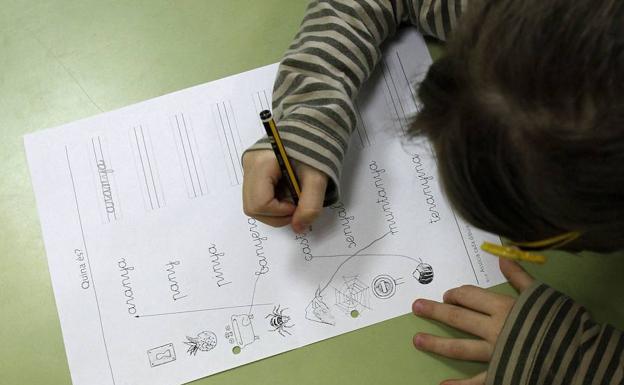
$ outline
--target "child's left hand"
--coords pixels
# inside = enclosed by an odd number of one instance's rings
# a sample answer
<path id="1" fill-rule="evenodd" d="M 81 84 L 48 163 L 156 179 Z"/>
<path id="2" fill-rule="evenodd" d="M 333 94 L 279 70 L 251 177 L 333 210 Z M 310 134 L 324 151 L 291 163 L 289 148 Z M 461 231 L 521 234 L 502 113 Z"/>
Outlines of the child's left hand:
<path id="1" fill-rule="evenodd" d="M 417 349 L 431 352 L 455 359 L 474 361 L 488 362 L 494 350 L 497 338 L 501 331 L 507 317 L 515 302 L 514 298 L 509 296 L 491 292 L 475 286 L 467 285 L 447 291 L 443 297 L 443 303 L 422 299 L 415 300 L 412 307 L 415 315 L 438 321 L 481 338 L 473 339 L 445 338 L 421 333 L 415 335 L 413 341 Z M 517 263 L 500 258 L 500 267 L 502 272 L 514 288 L 521 292 L 530 286 L 533 282 L 533 278 Z M 485 371 L 470 379 L 456 380 L 446 380 L 441 385 L 483 385 L 487 376 Z"/>

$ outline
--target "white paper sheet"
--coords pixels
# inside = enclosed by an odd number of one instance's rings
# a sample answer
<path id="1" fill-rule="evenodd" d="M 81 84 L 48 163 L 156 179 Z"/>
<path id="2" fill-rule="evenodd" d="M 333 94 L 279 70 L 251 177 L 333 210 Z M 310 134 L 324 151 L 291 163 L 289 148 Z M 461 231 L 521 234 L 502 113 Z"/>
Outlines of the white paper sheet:
<path id="1" fill-rule="evenodd" d="M 358 125 L 345 167 L 341 202 L 328 209 L 307 235 L 294 235 L 289 228 L 273 229 L 243 215 L 240 194 L 242 176 L 240 156 L 263 132 L 257 113 L 270 105 L 270 92 L 277 68 L 274 64 L 24 137 L 73 384 L 79 385 L 142 384 L 180 384 L 410 312 L 411 302 L 418 297 L 439 299 L 445 290 L 465 283 L 488 287 L 503 281 L 495 259 L 479 252 L 481 240 L 499 240 L 465 224 L 447 205 L 438 185 L 434 161 L 424 144 L 405 147 L 399 138 L 409 116 L 418 108 L 407 79 L 420 80 L 431 61 L 421 36 L 408 30 L 386 47 L 384 59 L 358 100 Z"/>

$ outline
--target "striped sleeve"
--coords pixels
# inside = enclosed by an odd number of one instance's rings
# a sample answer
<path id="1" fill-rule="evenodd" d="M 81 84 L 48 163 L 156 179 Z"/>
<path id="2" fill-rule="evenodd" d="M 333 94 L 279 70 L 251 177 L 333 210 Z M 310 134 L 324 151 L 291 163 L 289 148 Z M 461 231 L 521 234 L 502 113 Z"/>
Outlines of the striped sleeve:
<path id="1" fill-rule="evenodd" d="M 486 385 L 582 385 L 609 385 L 624 384 L 624 334 L 609 325 L 600 325 L 593 321 L 587 311 L 568 297 L 543 284 L 536 283 L 519 297 L 498 339 L 488 370 Z"/>
<path id="2" fill-rule="evenodd" d="M 280 64 L 273 92 L 273 111 L 280 134 L 290 157 L 316 168 L 327 174 L 330 181 L 326 194 L 325 206 L 337 202 L 339 195 L 338 189 L 342 165 L 356 120 L 353 102 L 361 86 L 370 76 L 381 55 L 380 48 L 385 39 L 394 34 L 401 23 L 412 23 L 424 33 L 444 40 L 454 26 L 467 0 L 320 0 L 310 2 L 298 32 Z M 270 149 L 268 141 L 264 138 L 247 150 Z"/>

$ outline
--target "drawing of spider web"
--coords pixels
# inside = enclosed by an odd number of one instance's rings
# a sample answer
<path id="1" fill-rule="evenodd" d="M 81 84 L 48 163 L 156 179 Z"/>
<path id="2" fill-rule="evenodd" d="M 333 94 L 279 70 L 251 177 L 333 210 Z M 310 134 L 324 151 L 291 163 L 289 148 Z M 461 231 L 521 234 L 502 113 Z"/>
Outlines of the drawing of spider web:
<path id="1" fill-rule="evenodd" d="M 369 305 L 370 293 L 369 287 L 355 276 L 350 277 L 343 277 L 345 282 L 341 290 L 334 288 L 335 292 L 335 305 L 343 311 L 343 312 L 348 313 L 354 310 L 360 311 L 364 309 L 370 309 Z"/>

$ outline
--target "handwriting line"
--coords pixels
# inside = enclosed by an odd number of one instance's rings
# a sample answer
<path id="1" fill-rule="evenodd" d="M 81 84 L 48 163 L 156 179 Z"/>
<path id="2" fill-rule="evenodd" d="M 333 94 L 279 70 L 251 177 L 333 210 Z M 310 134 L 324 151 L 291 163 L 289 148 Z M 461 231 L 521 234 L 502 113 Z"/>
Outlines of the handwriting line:
<path id="1" fill-rule="evenodd" d="M 388 72 L 388 75 L 391 76 L 391 74 L 384 60 L 381 60 L 381 70 L 385 85 L 392 103 L 393 108 L 401 129 L 404 135 L 407 134 L 401 118 L 399 114 L 399 111 L 396 104 L 394 94 L 392 93 L 386 72 Z"/>
<path id="2" fill-rule="evenodd" d="M 389 75 L 391 82 L 393 85 L 395 91 L 396 99 L 402 113 L 403 121 L 406 122 L 407 120 L 407 115 L 404 108 L 402 100 L 399 93 L 399 90 L 396 83 L 395 78 L 390 68 L 385 60 L 386 59 L 383 59 Z M 401 119 L 401 116 L 397 118 Z"/>
<path id="3" fill-rule="evenodd" d="M 203 189 L 196 162 L 196 156 L 193 150 L 193 146 L 189 136 L 189 129 L 187 126 L 186 120 L 183 113 L 180 114 L 182 121 L 187 140 L 189 146 L 189 150 L 191 157 L 197 181 L 200 191 L 200 195 L 204 195 Z"/>
<path id="4" fill-rule="evenodd" d="M 220 104 L 216 105 L 218 113 L 222 131 L 224 136 L 232 170 L 233 171 L 237 186 L 239 183 L 240 185 L 240 181 L 237 173 L 236 172 L 236 167 L 235 163 L 233 159 L 232 152 L 228 138 L 224 121 L 221 110 L 221 108 Z"/>
<path id="5" fill-rule="evenodd" d="M 104 157 L 103 148 L 101 138 L 102 137 L 98 136 L 98 143 L 102 160 L 105 160 L 105 164 L 110 168 L 112 169 L 112 161 L 110 155 L 107 163 Z M 117 220 L 116 210 L 114 210 L 113 213 L 114 219 Z M 116 199 L 119 203 L 120 199 L 119 196 L 116 196 Z M 111 174 L 113 179 L 114 179 L 114 174 Z M 114 186 L 117 186 L 115 182 Z M 111 189 L 111 195 L 112 193 L 112 187 Z"/>
<path id="6" fill-rule="evenodd" d="M 154 179 L 154 175 L 149 154 L 148 148 L 146 142 L 143 127 L 141 124 L 140 127 L 139 125 L 142 141 L 142 143 L 145 151 L 145 155 L 147 162 L 151 180 L 155 198 L 157 203 L 158 208 L 161 208 L 160 200 L 158 194 L 155 181 Z M 149 135 L 149 129 L 148 131 L 148 137 Z"/>
<path id="7" fill-rule="evenodd" d="M 414 93 L 410 82 L 407 75 L 400 56 L 399 52 L 397 51 L 396 53 L 397 59 L 401 69 L 404 78 L 408 87 L 408 89 L 412 97 L 413 102 L 417 111 L 420 112 L 421 110 L 420 106 Z"/>
<path id="8" fill-rule="evenodd" d="M 147 180 L 147 174 L 145 168 L 145 166 L 141 152 L 139 144 L 138 133 L 137 135 L 136 125 L 133 129 L 134 134 L 137 147 L 138 154 L 140 159 L 141 166 L 148 197 L 149 198 L 150 206 L 153 211 L 154 207 L 149 187 L 149 184 Z"/>
<path id="9" fill-rule="evenodd" d="M 101 190 L 104 190 L 103 189 L 102 186 L 101 175 L 99 172 L 98 162 L 99 162 L 94 140 L 93 136 L 91 139 L 94 156 L 96 169 L 98 169 L 98 176 L 97 180 Z M 106 213 L 107 222 L 110 223 L 110 213 L 105 208 L 104 210 Z M 102 191 L 102 193 L 103 195 L 103 191 Z"/>
<path id="10" fill-rule="evenodd" d="M 229 129 L 231 139 L 233 144 L 234 150 L 236 157 L 238 169 L 238 173 L 242 176 L 242 172 L 241 155 L 238 148 L 236 144 L 236 138 L 234 132 L 238 133 L 238 130 L 236 126 L 233 127 L 230 118 L 230 113 L 232 114 L 232 120 L 234 114 L 232 109 L 228 114 L 228 110 L 224 101 L 223 103 L 223 107 L 226 119 L 227 124 Z"/>
<path id="11" fill-rule="evenodd" d="M 266 90 L 262 90 L 262 92 L 264 96 L 264 98 L 266 102 L 266 109 L 270 109 L 270 104 L 268 100 L 267 93 L 266 95 Z"/>
<path id="12" fill-rule="evenodd" d="M 366 125 L 360 111 L 357 101 L 354 104 L 355 110 L 359 119 L 360 124 L 355 126 L 357 127 L 356 128 L 360 137 L 360 141 L 361 141 L 363 147 L 367 147 L 371 145 L 371 143 Z M 364 137 L 362 137 L 362 132 L 364 135 Z M 365 139 L 366 143 L 364 141 Z"/>
<path id="13" fill-rule="evenodd" d="M 195 190 L 194 182 L 192 177 L 191 170 L 186 149 L 182 135 L 181 130 L 180 123 L 178 117 L 176 113 L 175 118 L 177 129 L 179 135 L 181 147 L 182 147 L 186 164 L 188 173 L 189 175 L 191 185 L 193 192 L 193 196 L 197 198 L 196 188 Z M 189 194 L 190 196 L 190 192 L 189 190 Z M 188 188 L 188 183 L 187 186 Z"/>

